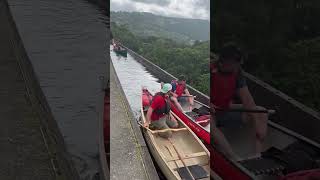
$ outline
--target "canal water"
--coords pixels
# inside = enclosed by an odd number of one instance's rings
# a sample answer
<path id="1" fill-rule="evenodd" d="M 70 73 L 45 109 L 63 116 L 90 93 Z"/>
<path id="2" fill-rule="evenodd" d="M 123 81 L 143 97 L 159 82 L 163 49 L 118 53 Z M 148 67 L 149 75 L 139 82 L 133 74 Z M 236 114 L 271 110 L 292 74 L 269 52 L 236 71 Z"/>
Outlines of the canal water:
<path id="1" fill-rule="evenodd" d="M 141 99 L 141 91 L 142 87 L 146 87 L 150 92 L 154 93 L 159 92 L 161 87 L 159 81 L 159 79 L 155 77 L 147 71 L 145 67 L 138 62 L 128 53 L 128 57 L 125 57 L 118 55 L 112 50 L 112 46 L 110 46 L 110 53 L 111 59 L 122 87 L 129 102 L 131 108 L 136 118 L 140 117 Z"/>
<path id="2" fill-rule="evenodd" d="M 112 50 L 112 46 L 110 46 L 110 53 L 111 59 L 118 77 L 122 87 L 128 100 L 130 107 L 133 112 L 136 119 L 138 120 L 141 115 L 140 111 L 141 105 L 141 91 L 142 87 L 146 87 L 150 92 L 154 94 L 154 93 L 159 92 L 161 86 L 158 78 L 154 77 L 152 74 L 147 71 L 145 67 L 138 62 L 128 53 L 127 57 L 125 57 L 118 55 Z M 153 160 L 159 176 L 160 180 L 166 180 L 165 176 L 164 176 L 154 160 Z M 151 156 L 153 159 L 152 155 Z"/>
<path id="3" fill-rule="evenodd" d="M 105 10 L 90 2 L 85 0 L 16 0 L 8 0 L 9 6 L 20 36 L 24 45 L 25 50 L 31 62 L 42 89 L 48 101 L 50 108 L 64 138 L 67 150 L 71 155 L 73 161 L 82 179 L 87 180 L 97 179 L 97 174 L 100 168 L 98 147 L 99 131 L 98 127 L 99 115 L 102 111 L 104 94 L 102 90 L 101 80 L 101 76 L 108 78 L 109 72 L 109 66 L 108 43 L 106 39 L 108 21 Z"/>

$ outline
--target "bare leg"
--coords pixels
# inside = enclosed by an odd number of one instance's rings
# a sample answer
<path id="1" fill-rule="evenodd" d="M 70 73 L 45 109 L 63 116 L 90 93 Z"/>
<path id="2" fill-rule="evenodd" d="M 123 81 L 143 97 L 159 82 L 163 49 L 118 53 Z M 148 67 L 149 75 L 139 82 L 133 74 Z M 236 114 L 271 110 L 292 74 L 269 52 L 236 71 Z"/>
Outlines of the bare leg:
<path id="1" fill-rule="evenodd" d="M 168 121 L 169 120 L 168 126 L 171 128 L 178 128 L 179 125 L 175 117 L 170 113 L 169 117 Z"/>
<path id="2" fill-rule="evenodd" d="M 268 114 L 266 113 L 254 113 L 255 128 L 256 134 L 256 153 L 258 153 L 260 154 L 263 149 L 263 146 L 264 140 L 266 136 L 267 132 L 267 128 Z M 259 106 L 255 107 L 260 110 L 265 110 L 265 108 Z"/>
<path id="3" fill-rule="evenodd" d="M 189 97 L 188 99 L 191 106 L 195 105 L 194 104 L 194 97 Z M 185 91 L 185 92 L 187 96 L 191 96 L 187 88 Z"/>
<path id="4" fill-rule="evenodd" d="M 258 155 L 262 152 L 263 148 L 264 139 L 265 139 L 267 132 L 267 128 L 268 114 L 264 113 L 243 113 L 243 117 L 242 118 L 245 123 L 249 122 L 247 121 L 249 120 L 253 121 L 255 129 L 255 133 L 254 131 L 255 137 L 255 150 L 257 155 Z M 252 107 L 250 106 L 245 108 L 250 109 L 254 109 L 261 110 L 265 110 L 265 108 L 258 106 L 256 106 Z M 233 104 L 232 103 L 231 108 L 242 108 L 245 107 L 241 104 Z"/>

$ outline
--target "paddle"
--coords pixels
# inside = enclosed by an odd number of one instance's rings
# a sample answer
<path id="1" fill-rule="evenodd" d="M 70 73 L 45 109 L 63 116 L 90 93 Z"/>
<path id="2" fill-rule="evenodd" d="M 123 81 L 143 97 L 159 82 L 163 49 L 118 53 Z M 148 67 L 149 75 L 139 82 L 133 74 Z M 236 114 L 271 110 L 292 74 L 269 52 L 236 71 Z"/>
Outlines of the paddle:
<path id="1" fill-rule="evenodd" d="M 256 113 L 264 113 L 273 114 L 277 111 L 271 109 L 263 110 L 253 109 L 237 108 L 224 109 L 217 107 L 215 107 L 215 111 L 224 112 L 241 112 Z M 213 112 L 210 108 L 210 112 L 213 113 Z"/>
<path id="2" fill-rule="evenodd" d="M 169 141 L 172 145 L 178 156 L 182 163 L 183 163 L 184 167 L 186 167 L 186 168 L 188 172 L 191 176 L 192 179 L 195 180 L 195 179 L 190 170 L 184 161 L 183 158 L 178 151 L 176 147 L 172 141 L 171 138 L 168 138 Z"/>
<path id="3" fill-rule="evenodd" d="M 196 98 L 196 96 L 190 95 L 183 95 L 179 97 L 192 97 Z"/>

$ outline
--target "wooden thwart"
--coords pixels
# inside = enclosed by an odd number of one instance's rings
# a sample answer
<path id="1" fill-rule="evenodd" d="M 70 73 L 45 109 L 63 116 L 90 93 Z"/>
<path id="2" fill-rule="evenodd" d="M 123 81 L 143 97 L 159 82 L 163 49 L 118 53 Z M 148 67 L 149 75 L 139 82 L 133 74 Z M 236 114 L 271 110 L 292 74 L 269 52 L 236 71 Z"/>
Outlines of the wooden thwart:
<path id="1" fill-rule="evenodd" d="M 159 133 L 163 132 L 172 131 L 174 132 L 187 130 L 187 128 L 183 128 L 175 129 L 170 128 L 166 129 L 158 130 L 153 130 L 149 129 L 152 131 L 150 132 L 154 134 L 155 133 Z"/>
<path id="2" fill-rule="evenodd" d="M 198 157 L 202 156 L 206 156 L 207 154 L 207 153 L 203 151 L 204 152 L 199 152 L 185 155 L 181 158 L 184 159 L 189 159 Z M 167 162 L 179 160 L 181 159 L 178 157 L 173 157 L 169 159 L 168 157 Z"/>
<path id="3" fill-rule="evenodd" d="M 179 158 L 183 164 L 186 169 L 192 180 L 196 180 L 195 179 L 192 174 L 188 167 L 184 161 L 181 155 L 178 151 L 178 150 L 175 145 L 169 137 L 168 139 L 170 143 L 171 143 Z"/>
<path id="4" fill-rule="evenodd" d="M 137 123 L 143 128 L 149 131 L 153 134 L 158 133 L 170 131 L 175 132 L 180 131 L 184 131 L 189 129 L 186 128 L 178 128 L 176 129 L 170 128 L 158 130 L 152 130 L 149 128 L 145 127 L 139 122 Z"/>
<path id="5" fill-rule="evenodd" d="M 165 146 L 168 150 L 169 154 L 173 157 L 174 156 L 174 152 L 172 150 L 169 146 Z M 179 168 L 179 164 L 178 164 L 177 160 L 179 160 L 179 158 L 176 160 L 172 160 L 174 161 L 177 168 L 178 169 Z"/>

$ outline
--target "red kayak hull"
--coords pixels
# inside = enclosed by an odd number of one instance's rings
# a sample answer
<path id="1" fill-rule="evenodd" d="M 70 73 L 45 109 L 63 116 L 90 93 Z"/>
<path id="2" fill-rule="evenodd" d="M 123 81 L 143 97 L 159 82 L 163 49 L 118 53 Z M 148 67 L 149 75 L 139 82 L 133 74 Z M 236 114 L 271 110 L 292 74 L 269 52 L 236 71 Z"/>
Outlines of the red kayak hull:
<path id="1" fill-rule="evenodd" d="M 210 144 L 210 132 L 208 132 L 204 129 L 198 124 L 194 122 L 187 116 L 182 112 L 171 102 L 171 108 L 172 112 L 176 114 L 193 132 L 201 139 L 207 144 Z"/>
<path id="2" fill-rule="evenodd" d="M 104 139 L 105 149 L 106 153 L 109 153 L 110 149 L 109 150 L 110 146 L 110 97 L 108 89 L 105 93 L 104 102 L 104 108 L 103 123 L 103 127 Z"/>

